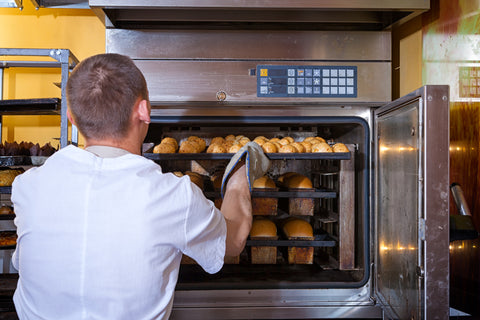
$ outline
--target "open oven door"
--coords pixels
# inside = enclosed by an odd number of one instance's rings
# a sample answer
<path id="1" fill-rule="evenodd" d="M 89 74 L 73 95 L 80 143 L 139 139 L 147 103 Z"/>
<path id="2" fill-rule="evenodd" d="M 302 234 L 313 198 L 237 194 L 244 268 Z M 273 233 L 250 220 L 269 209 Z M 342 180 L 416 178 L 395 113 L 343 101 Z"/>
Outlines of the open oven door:
<path id="1" fill-rule="evenodd" d="M 374 202 L 373 238 L 375 242 L 374 251 L 374 296 L 384 311 L 384 318 L 393 319 L 448 319 L 449 315 L 449 110 L 449 86 L 425 86 L 409 94 L 374 111 Z"/>

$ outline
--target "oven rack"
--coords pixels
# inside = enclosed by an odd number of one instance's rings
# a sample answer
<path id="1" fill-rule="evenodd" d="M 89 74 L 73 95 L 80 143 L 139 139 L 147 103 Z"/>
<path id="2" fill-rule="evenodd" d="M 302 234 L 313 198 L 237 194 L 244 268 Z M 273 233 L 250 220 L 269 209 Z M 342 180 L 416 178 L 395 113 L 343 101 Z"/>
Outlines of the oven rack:
<path id="1" fill-rule="evenodd" d="M 247 239 L 246 246 L 266 246 L 283 247 L 287 246 L 288 247 L 335 247 L 337 242 L 327 234 L 321 234 L 317 235 L 314 235 L 314 240 L 255 240 Z"/>
<path id="2" fill-rule="evenodd" d="M 254 189 L 251 193 L 252 198 L 337 198 L 337 193 L 333 191 L 322 189 L 314 189 L 316 190 L 304 191 L 256 191 Z M 205 191 L 204 194 L 207 198 L 220 198 L 221 196 L 220 191 Z"/>
<path id="3" fill-rule="evenodd" d="M 233 157 L 234 153 L 173 153 L 169 154 L 165 153 L 161 154 L 155 153 L 144 153 L 143 156 L 151 160 L 158 161 L 163 160 L 167 161 L 168 160 L 229 160 Z M 351 152 L 339 153 L 265 153 L 270 160 L 351 160 Z"/>

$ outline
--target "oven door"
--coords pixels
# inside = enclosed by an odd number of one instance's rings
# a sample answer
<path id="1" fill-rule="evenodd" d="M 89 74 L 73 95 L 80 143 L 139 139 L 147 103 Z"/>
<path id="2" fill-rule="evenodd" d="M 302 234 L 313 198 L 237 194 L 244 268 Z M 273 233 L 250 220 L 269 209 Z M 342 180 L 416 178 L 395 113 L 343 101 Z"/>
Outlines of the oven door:
<path id="1" fill-rule="evenodd" d="M 448 86 L 426 86 L 374 111 L 374 193 L 375 202 L 372 240 L 376 241 L 374 256 L 374 295 L 383 308 L 386 317 L 396 319 L 447 319 L 449 310 L 449 176 L 449 109 Z"/>

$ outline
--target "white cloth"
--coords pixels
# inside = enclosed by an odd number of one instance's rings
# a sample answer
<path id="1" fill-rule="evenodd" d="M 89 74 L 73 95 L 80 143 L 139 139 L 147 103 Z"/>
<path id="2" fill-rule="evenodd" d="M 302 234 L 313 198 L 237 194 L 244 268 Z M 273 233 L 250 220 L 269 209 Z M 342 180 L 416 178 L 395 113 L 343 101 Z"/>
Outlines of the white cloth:
<path id="1" fill-rule="evenodd" d="M 19 273 L 19 281 L 14 296 L 14 302 L 20 319 L 167 319 L 170 313 L 182 252 L 196 260 L 207 272 L 214 273 L 222 269 L 225 250 L 226 225 L 222 214 L 187 177 L 179 178 L 170 173 L 162 173 L 160 166 L 141 156 L 129 154 L 113 158 L 103 158 L 73 146 L 69 146 L 52 155 L 43 166 L 28 170 L 13 182 L 12 199 L 16 214 L 15 222 L 18 234 L 17 247 L 12 260 Z"/>

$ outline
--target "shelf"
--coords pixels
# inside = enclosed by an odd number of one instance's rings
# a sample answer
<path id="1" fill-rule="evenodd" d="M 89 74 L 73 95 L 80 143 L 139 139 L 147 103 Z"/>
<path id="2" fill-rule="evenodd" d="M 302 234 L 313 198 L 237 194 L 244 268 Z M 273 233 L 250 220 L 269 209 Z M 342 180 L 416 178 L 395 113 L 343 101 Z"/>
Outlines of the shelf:
<path id="1" fill-rule="evenodd" d="M 16 216 L 15 214 L 0 214 L 0 220 L 13 220 Z"/>
<path id="2" fill-rule="evenodd" d="M 246 245 L 249 246 L 269 246 L 282 247 L 286 246 L 305 247 L 333 247 L 336 245 L 336 241 L 332 239 L 329 235 L 325 234 L 315 235 L 315 240 L 252 240 L 248 239 Z"/>
<path id="3" fill-rule="evenodd" d="M 0 186 L 0 194 L 11 194 L 12 188 L 11 186 Z"/>
<path id="4" fill-rule="evenodd" d="M 232 153 L 172 153 L 170 154 L 144 153 L 143 156 L 151 160 L 157 161 L 166 160 L 164 161 L 173 160 L 230 160 L 234 154 Z M 265 153 L 270 160 L 347 160 L 351 159 L 351 155 L 350 151 L 345 153 Z"/>
<path id="5" fill-rule="evenodd" d="M 45 98 L 43 99 L 14 99 L 0 100 L 0 115 L 29 115 L 33 114 L 40 115 L 60 115 L 61 101 L 59 98 Z"/>
<path id="6" fill-rule="evenodd" d="M 251 193 L 251 198 L 337 198 L 337 192 L 321 189 L 316 189 L 311 191 L 257 191 L 253 190 Z M 207 198 L 220 198 L 221 196 L 219 191 L 206 191 L 204 193 Z"/>

